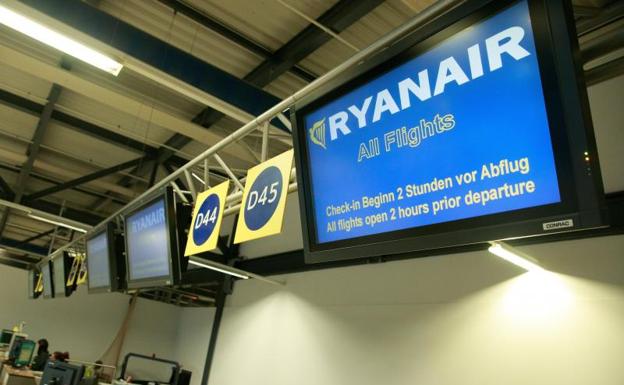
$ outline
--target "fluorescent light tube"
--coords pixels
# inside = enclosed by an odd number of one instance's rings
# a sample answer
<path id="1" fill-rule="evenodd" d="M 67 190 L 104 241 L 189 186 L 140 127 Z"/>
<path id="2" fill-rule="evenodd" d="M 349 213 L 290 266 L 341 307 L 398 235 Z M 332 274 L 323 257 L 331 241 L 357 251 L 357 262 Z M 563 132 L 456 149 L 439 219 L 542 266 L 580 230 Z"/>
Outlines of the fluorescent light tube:
<path id="1" fill-rule="evenodd" d="M 37 220 L 52 224 L 63 227 L 67 228 L 84 233 L 88 231 L 85 229 L 77 227 L 58 221 L 57 221 L 43 217 L 32 214 L 28 214 L 28 217 Z"/>
<path id="2" fill-rule="evenodd" d="M 216 271 L 234 276 L 243 279 L 249 279 L 250 277 L 246 275 L 241 274 L 223 269 L 210 265 L 199 262 L 189 259 L 189 263 L 198 266 L 202 267 Z"/>
<path id="3" fill-rule="evenodd" d="M 117 76 L 123 67 L 122 64 L 88 47 L 41 24 L 0 5 L 0 23 L 54 48 L 111 74 Z"/>
<path id="4" fill-rule="evenodd" d="M 487 251 L 499 257 L 528 271 L 544 271 L 543 268 L 527 258 L 527 256 L 523 255 L 517 251 L 510 247 L 497 242 L 493 242 Z"/>

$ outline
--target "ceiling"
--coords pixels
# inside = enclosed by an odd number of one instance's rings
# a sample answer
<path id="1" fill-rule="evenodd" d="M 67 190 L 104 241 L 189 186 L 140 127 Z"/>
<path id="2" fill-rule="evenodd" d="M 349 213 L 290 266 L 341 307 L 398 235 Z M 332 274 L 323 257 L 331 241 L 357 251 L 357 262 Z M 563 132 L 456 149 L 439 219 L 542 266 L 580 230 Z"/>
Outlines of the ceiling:
<path id="1" fill-rule="evenodd" d="M 147 52 L 138 36 L 151 36 L 162 54 L 133 58 L 117 77 L 99 71 L 0 25 L 0 191 L 2 199 L 92 225 L 116 211 L 158 181 L 257 115 L 261 106 L 271 106 L 321 76 L 429 6 L 434 0 L 233 0 L 224 2 L 215 0 L 70 0 L 75 8 L 86 7 L 101 21 L 110 21 L 114 27 L 107 36 L 71 26 L 69 7 L 58 12 L 68 20 L 57 21 L 52 0 L 44 6 L 53 23 L 117 55 L 129 55 L 125 49 L 138 54 Z M 621 2 L 604 0 L 574 0 L 575 12 L 582 50 L 590 53 L 586 66 L 588 82 L 599 82 L 622 73 L 624 7 Z M 5 209 L 0 218 L 0 246 L 5 247 L 0 262 L 23 268 L 77 236 L 74 232 L 28 217 L 25 211 Z M 248 136 L 218 153 L 238 177 L 244 176 L 247 169 L 259 162 L 261 149 L 260 133 Z M 278 122 L 273 122 L 269 153 L 275 155 L 290 147 L 291 139 Z M 187 85 L 150 71 L 154 67 L 181 71 L 178 77 L 186 79 Z M 218 162 L 210 162 L 210 172 L 215 181 L 228 177 Z M 154 293 L 154 297 L 178 301 L 175 292 Z M 312 19 L 331 30 L 333 35 L 310 23 Z M 20 6 L 33 6 L 34 0 L 23 0 Z M 183 63 L 194 64 L 185 72 Z M 193 171 L 203 176 L 202 166 Z"/>

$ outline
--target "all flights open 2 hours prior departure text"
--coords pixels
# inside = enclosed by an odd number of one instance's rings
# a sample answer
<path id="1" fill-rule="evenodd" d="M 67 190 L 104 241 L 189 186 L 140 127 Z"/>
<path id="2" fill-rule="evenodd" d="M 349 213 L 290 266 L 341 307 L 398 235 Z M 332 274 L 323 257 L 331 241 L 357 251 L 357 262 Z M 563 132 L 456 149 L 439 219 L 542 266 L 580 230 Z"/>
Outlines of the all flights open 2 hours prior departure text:
<path id="1" fill-rule="evenodd" d="M 421 184 L 410 184 L 399 186 L 393 191 L 381 192 L 374 196 L 365 196 L 360 199 L 326 207 L 326 214 L 328 218 L 337 218 L 327 222 L 327 233 L 338 232 L 348 232 L 355 228 L 366 226 L 372 228 L 382 223 L 420 216 L 438 215 L 442 212 L 457 209 L 461 207 L 478 205 L 485 206 L 495 201 L 511 199 L 536 192 L 536 182 L 529 178 L 515 183 L 503 183 L 496 187 L 478 190 L 469 189 L 466 193 L 460 195 L 444 196 L 440 198 L 423 202 L 422 198 L 429 194 L 436 193 L 462 186 L 466 186 L 481 181 L 517 174 L 528 175 L 531 171 L 528 157 L 517 159 L 503 159 L 496 163 L 491 162 L 482 165 L 479 169 L 441 178 L 437 178 Z M 380 209 L 375 213 L 363 216 L 358 215 L 358 210 L 369 208 Z M 422 203 L 409 202 L 418 199 Z"/>

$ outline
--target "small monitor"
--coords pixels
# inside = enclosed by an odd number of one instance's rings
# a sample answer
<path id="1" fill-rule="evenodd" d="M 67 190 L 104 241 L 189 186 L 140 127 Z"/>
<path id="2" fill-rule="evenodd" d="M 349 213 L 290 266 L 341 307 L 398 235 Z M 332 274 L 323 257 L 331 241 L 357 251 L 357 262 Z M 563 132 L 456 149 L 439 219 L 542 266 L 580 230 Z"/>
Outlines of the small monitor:
<path id="1" fill-rule="evenodd" d="M 180 259 L 181 251 L 180 246 L 186 242 L 179 242 L 183 234 L 177 227 L 178 217 L 185 213 L 185 208 L 181 205 L 177 206 L 171 188 L 166 188 L 164 194 L 157 197 L 125 216 L 125 233 L 127 268 L 127 284 L 130 289 L 147 287 L 166 286 L 176 284 L 180 279 L 181 263 Z"/>
<path id="2" fill-rule="evenodd" d="M 20 345 L 22 341 L 26 340 L 28 337 L 28 335 L 19 333 L 14 333 L 13 337 L 11 341 L 8 349 L 8 353 L 7 357 L 9 360 L 13 360 L 17 357 L 19 345 Z"/>
<path id="3" fill-rule="evenodd" d="M 78 385 L 84 374 L 84 366 L 74 365 L 58 361 L 48 361 L 45 366 L 40 383 L 40 385 Z"/>
<path id="4" fill-rule="evenodd" d="M 45 299 L 54 298 L 54 286 L 52 270 L 52 265 L 50 262 L 46 262 L 41 267 L 43 278 L 43 298 Z"/>
<path id="5" fill-rule="evenodd" d="M 14 334 L 12 330 L 7 329 L 3 329 L 0 334 L 0 347 L 8 347 L 10 344 Z"/>
<path id="6" fill-rule="evenodd" d="M 17 368 L 21 368 L 30 365 L 34 352 L 36 348 L 36 343 L 31 340 L 22 340 L 18 345 L 17 343 L 15 350 L 16 350 L 14 359 L 13 360 L 13 366 Z"/>
<path id="7" fill-rule="evenodd" d="M 88 276 L 88 285 L 89 293 L 120 291 L 124 288 L 125 278 L 125 263 L 123 253 L 123 239 L 119 234 L 115 234 L 113 222 L 109 222 L 104 229 L 89 236 L 86 241 Z"/>
<path id="8" fill-rule="evenodd" d="M 71 268 L 72 264 L 72 258 L 69 257 L 68 253 L 64 252 L 59 256 L 53 259 L 52 264 L 53 279 L 54 297 L 56 298 L 63 297 L 67 297 L 71 295 L 75 288 L 75 285 L 67 286 L 67 282 Z"/>

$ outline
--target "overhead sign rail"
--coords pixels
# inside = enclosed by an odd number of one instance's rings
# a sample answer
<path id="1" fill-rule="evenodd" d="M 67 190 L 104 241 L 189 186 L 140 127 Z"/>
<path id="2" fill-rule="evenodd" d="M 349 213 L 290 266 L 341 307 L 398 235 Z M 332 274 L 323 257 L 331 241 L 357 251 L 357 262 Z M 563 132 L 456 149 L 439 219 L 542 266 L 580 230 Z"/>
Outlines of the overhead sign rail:
<path id="1" fill-rule="evenodd" d="M 365 49 L 355 54 L 349 59 L 285 99 L 218 142 L 196 157 L 161 180 L 123 207 L 112 214 L 89 231 L 96 232 L 134 208 L 146 202 L 165 187 L 173 183 L 187 171 L 192 171 L 192 168 L 204 162 L 229 145 L 252 133 L 256 130 L 262 130 L 265 124 L 288 109 L 292 104 L 301 99 L 313 91 L 324 86 L 350 68 L 357 65 L 361 62 L 422 25 L 434 19 L 463 2 L 459 0 L 441 0 L 426 8 L 409 21 L 386 35 Z M 73 241 L 51 253 L 44 261 L 48 261 L 63 251 L 79 245 L 84 242 L 85 235 L 81 235 Z M 294 191 L 296 184 L 290 184 L 288 191 Z M 234 203 L 236 202 L 228 197 L 228 201 Z"/>

